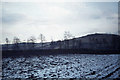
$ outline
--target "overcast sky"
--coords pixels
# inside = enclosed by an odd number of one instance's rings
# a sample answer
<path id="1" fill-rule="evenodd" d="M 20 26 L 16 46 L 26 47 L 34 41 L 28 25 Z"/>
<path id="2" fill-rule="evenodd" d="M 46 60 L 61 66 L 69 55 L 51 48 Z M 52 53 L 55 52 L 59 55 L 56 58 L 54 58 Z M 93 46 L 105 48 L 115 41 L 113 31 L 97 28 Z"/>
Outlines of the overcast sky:
<path id="1" fill-rule="evenodd" d="M 31 2 L 10 2 L 6 3 L 2 3 L 2 29 L 3 33 L 2 38 L 2 43 L 4 43 L 6 37 L 7 37 L 12 41 L 15 35 L 21 39 L 21 41 L 26 40 L 31 36 L 35 36 L 38 39 L 39 34 L 41 33 L 46 37 L 46 41 L 51 41 L 51 38 L 53 38 L 53 40 L 62 40 L 63 38 L 64 31 L 70 31 L 70 32 L 73 36 L 78 37 L 92 33 L 108 33 L 117 34 L 118 32 L 118 3 L 116 2 L 72 2 L 58 2 L 60 3 L 52 2 L 54 3 L 48 2 L 39 3 Z"/>

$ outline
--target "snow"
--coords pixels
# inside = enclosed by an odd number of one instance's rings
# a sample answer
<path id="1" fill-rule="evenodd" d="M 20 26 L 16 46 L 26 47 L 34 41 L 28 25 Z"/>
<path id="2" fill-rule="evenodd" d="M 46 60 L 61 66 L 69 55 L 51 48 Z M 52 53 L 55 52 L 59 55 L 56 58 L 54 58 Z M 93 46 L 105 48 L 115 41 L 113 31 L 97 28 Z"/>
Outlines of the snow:
<path id="1" fill-rule="evenodd" d="M 114 71 L 118 68 L 120 67 L 120 64 L 118 63 L 119 57 L 120 55 L 116 54 L 108 55 L 104 55 L 86 54 L 64 54 L 60 55 L 55 55 L 37 56 L 29 57 L 9 58 L 3 58 L 3 74 L 3 78 L 32 78 L 30 77 L 39 78 L 101 78 L 106 76 Z M 109 77 L 112 78 L 118 78 L 119 76 L 118 72 L 120 71 L 120 70 L 119 70 L 114 73 L 114 74 Z"/>

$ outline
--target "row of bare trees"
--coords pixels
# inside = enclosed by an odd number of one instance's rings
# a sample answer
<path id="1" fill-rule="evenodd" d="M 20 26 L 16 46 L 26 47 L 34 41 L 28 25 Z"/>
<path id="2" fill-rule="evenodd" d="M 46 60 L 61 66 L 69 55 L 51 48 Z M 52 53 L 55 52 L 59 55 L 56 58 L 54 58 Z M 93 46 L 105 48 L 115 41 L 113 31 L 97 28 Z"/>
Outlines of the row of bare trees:
<path id="1" fill-rule="evenodd" d="M 7 38 L 5 39 L 7 50 L 9 47 L 10 42 L 11 43 L 14 44 L 13 48 L 15 49 L 19 49 L 19 44 L 17 43 L 21 43 L 23 42 L 19 39 L 21 38 L 15 37 L 14 36 L 13 41 L 11 41 Z M 26 42 L 29 43 L 33 44 L 31 45 L 33 49 L 35 47 L 34 43 L 35 44 L 37 40 L 34 36 L 30 36 L 27 40 Z M 43 47 L 43 43 L 45 40 L 45 36 L 42 34 L 40 34 L 38 38 L 39 39 L 41 44 L 42 44 L 42 48 Z"/>
<path id="2" fill-rule="evenodd" d="M 11 41 L 7 38 L 6 37 L 5 41 L 7 45 L 7 48 L 9 43 L 10 45 L 10 42 L 14 44 L 17 49 L 19 45 L 18 43 L 22 43 L 23 42 L 19 39 L 21 38 L 15 37 L 14 36 L 13 41 Z M 65 31 L 64 34 L 65 45 L 70 45 L 69 44 L 68 42 L 68 44 L 65 42 L 69 39 L 73 38 L 72 34 L 68 31 Z M 27 40 L 26 42 L 28 43 L 32 43 L 33 45 L 32 47 L 34 48 L 35 45 L 34 44 L 35 42 L 36 44 L 37 38 L 36 40 L 35 36 L 30 36 Z M 44 35 L 42 34 L 41 33 L 38 37 L 39 41 L 40 39 L 41 46 L 43 49 L 43 44 L 45 40 L 46 40 Z M 53 41 L 54 40 L 50 41 L 53 42 Z M 24 41 L 25 41 L 25 40 L 24 39 Z"/>
<path id="3" fill-rule="evenodd" d="M 69 31 L 65 31 L 64 34 L 64 40 L 68 40 L 69 39 L 74 38 L 70 32 Z M 37 39 L 33 36 L 30 36 L 27 40 L 28 43 L 35 43 Z M 12 44 L 13 43 L 14 44 L 21 43 L 21 42 L 20 38 L 16 37 L 14 37 L 13 40 Z M 45 40 L 45 36 L 42 34 L 40 34 L 38 38 L 42 44 Z M 6 44 L 9 44 L 11 42 L 7 37 L 5 40 Z M 53 41 L 53 40 L 52 39 L 52 41 Z"/>
<path id="4" fill-rule="evenodd" d="M 10 44 L 10 42 L 13 42 L 11 43 L 15 44 L 23 42 L 19 39 L 21 38 L 15 37 L 14 36 L 13 41 L 11 41 L 7 38 L 5 40 L 6 44 Z M 33 36 L 30 36 L 27 40 L 28 43 L 35 43 L 37 39 Z M 45 36 L 42 34 L 40 34 L 38 38 L 42 44 L 45 40 Z"/>

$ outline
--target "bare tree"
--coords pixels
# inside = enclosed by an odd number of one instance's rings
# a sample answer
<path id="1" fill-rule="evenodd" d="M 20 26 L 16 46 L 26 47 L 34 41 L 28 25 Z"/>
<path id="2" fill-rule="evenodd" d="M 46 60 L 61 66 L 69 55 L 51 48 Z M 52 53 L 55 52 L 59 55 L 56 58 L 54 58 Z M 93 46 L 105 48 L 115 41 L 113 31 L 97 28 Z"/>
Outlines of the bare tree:
<path id="1" fill-rule="evenodd" d="M 34 45 L 36 41 L 36 38 L 33 36 L 31 36 L 27 41 L 28 43 L 32 43 L 32 48 L 35 48 L 35 45 Z M 30 47 L 29 45 L 28 47 Z"/>
<path id="2" fill-rule="evenodd" d="M 19 44 L 17 44 L 21 42 L 19 38 L 18 37 L 14 37 L 13 41 L 14 45 L 13 49 L 14 48 L 15 49 L 19 49 Z"/>
<path id="3" fill-rule="evenodd" d="M 15 44 L 20 43 L 21 42 L 19 38 L 18 37 L 14 37 L 13 42 Z"/>
<path id="4" fill-rule="evenodd" d="M 42 33 L 41 35 L 40 33 L 39 38 L 42 45 L 42 49 L 43 47 L 43 42 L 45 41 L 45 37 Z"/>
<path id="5" fill-rule="evenodd" d="M 36 42 L 36 38 L 33 36 L 32 36 L 26 41 L 30 43 L 35 43 Z"/>
<path id="6" fill-rule="evenodd" d="M 69 49 L 69 40 L 67 40 L 73 38 L 72 34 L 68 31 L 65 31 L 64 34 L 65 45 L 66 46 L 64 47 Z"/>
<path id="7" fill-rule="evenodd" d="M 42 34 L 40 34 L 39 37 L 41 43 L 43 43 L 44 40 L 45 42 L 45 36 Z"/>
<path id="8" fill-rule="evenodd" d="M 8 46 L 9 42 L 10 42 L 8 38 L 5 39 L 7 46 L 7 50 L 9 47 Z"/>
<path id="9" fill-rule="evenodd" d="M 52 50 L 54 47 L 54 41 L 52 37 L 51 38 L 51 43 L 50 44 Z"/>
<path id="10" fill-rule="evenodd" d="M 65 31 L 64 34 L 64 38 L 65 40 L 69 39 L 73 37 L 71 33 L 69 31 Z"/>
<path id="11" fill-rule="evenodd" d="M 7 38 L 5 40 L 7 45 L 9 43 L 9 39 Z"/>

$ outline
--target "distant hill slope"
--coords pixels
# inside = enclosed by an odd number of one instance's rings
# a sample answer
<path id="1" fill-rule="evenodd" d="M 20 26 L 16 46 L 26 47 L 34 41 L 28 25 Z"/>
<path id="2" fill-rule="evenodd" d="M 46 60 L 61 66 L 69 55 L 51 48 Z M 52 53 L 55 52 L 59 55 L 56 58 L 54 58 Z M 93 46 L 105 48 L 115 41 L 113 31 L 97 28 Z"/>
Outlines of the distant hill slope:
<path id="1" fill-rule="evenodd" d="M 5 50 L 9 50 L 7 49 L 12 50 L 10 49 L 15 50 L 13 49 L 21 50 L 36 49 L 85 49 L 100 50 L 120 50 L 120 37 L 119 35 L 109 34 L 88 34 L 90 35 L 79 37 L 80 38 L 75 38 L 67 40 L 59 41 L 61 40 L 57 41 L 44 43 L 43 44 L 39 43 L 22 43 L 14 44 L 2 45 L 2 49 Z"/>

